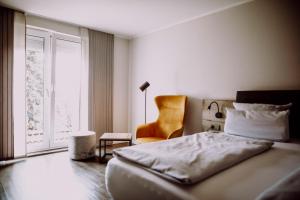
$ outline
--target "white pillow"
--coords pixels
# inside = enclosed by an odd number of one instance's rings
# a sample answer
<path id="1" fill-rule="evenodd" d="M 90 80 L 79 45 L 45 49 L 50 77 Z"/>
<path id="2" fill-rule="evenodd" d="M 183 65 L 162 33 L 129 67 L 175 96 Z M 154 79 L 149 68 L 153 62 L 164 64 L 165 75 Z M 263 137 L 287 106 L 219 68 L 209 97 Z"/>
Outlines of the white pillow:
<path id="1" fill-rule="evenodd" d="M 250 110 L 242 111 L 231 109 L 227 109 L 227 116 L 225 121 L 224 132 L 230 134 L 248 137 L 262 139 L 267 139 L 277 141 L 287 141 L 289 138 L 289 110 L 282 111 L 262 110 Z"/>
<path id="2" fill-rule="evenodd" d="M 282 105 L 267 104 L 249 103 L 241 103 L 233 102 L 233 105 L 236 110 L 243 110 L 241 111 L 250 110 L 280 110 L 278 111 L 288 110 L 292 105 L 292 103 L 290 103 Z"/>

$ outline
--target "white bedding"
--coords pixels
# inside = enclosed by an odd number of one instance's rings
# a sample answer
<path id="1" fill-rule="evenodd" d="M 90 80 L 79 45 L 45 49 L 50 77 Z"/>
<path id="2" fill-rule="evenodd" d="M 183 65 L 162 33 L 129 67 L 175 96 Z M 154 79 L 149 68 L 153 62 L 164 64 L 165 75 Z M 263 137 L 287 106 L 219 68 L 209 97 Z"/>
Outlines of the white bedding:
<path id="1" fill-rule="evenodd" d="M 149 199 L 184 199 L 188 200 L 205 199 L 217 200 L 222 199 L 227 200 L 241 199 L 246 200 L 255 199 L 259 194 L 295 169 L 300 166 L 300 144 L 292 143 L 284 143 L 276 142 L 270 150 L 240 163 L 213 176 L 199 183 L 192 185 L 181 185 L 165 180 L 137 165 L 114 158 L 109 162 L 106 171 L 106 180 L 107 188 L 115 200 L 137 199 L 141 199 L 145 200 Z"/>
<path id="2" fill-rule="evenodd" d="M 159 175 L 174 181 L 184 184 L 190 184 L 198 182 L 233 165 L 262 152 L 270 148 L 273 143 L 269 141 L 259 140 L 236 136 L 229 135 L 225 133 L 221 133 L 217 134 L 209 132 L 203 132 L 201 133 L 197 133 L 190 136 L 186 136 L 164 141 L 151 143 L 142 144 L 134 146 L 122 148 L 114 150 L 114 155 L 121 158 L 135 163 L 155 172 Z"/>
<path id="3" fill-rule="evenodd" d="M 298 200 L 300 196 L 300 168 L 298 168 L 298 169 L 294 171 L 287 176 L 282 179 L 272 186 L 259 195 L 256 200 Z"/>

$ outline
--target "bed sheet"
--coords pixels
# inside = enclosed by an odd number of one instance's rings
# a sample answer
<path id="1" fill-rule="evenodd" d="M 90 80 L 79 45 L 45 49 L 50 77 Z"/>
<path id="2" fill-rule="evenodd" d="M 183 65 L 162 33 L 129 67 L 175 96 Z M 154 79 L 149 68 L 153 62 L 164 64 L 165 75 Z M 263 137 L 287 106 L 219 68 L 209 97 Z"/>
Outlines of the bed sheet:
<path id="1" fill-rule="evenodd" d="M 275 142 L 272 149 L 268 151 L 253 157 L 215 175 L 199 183 L 192 185 L 182 185 L 170 182 L 135 164 L 131 163 L 115 158 L 109 161 L 106 171 L 106 185 L 109 192 L 115 200 L 133 199 L 166 199 L 191 200 L 212 199 L 210 200 L 229 199 L 233 200 L 236 199 L 255 199 L 258 195 L 277 181 L 291 172 L 300 166 L 300 146 L 299 142 L 287 143 Z"/>

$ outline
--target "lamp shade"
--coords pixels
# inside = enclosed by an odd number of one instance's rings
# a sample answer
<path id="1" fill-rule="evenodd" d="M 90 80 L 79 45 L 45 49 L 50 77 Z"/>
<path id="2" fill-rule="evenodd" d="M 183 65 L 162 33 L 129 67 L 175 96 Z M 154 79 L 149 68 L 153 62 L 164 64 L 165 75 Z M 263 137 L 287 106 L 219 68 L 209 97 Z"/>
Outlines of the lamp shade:
<path id="1" fill-rule="evenodd" d="M 143 91 L 146 89 L 150 86 L 149 81 L 148 83 L 147 81 L 143 83 L 139 88 L 142 92 Z"/>

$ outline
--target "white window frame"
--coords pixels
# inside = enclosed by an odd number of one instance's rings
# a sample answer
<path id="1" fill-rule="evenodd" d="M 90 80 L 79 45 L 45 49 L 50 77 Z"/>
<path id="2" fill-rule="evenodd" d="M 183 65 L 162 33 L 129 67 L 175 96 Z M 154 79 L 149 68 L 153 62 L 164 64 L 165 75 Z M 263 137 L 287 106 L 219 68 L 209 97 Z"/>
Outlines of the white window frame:
<path id="1" fill-rule="evenodd" d="M 56 45 L 56 39 L 63 40 L 81 44 L 82 45 L 80 37 L 61 33 L 54 31 L 33 26 L 27 25 L 26 28 L 26 36 L 28 35 L 36 37 L 40 37 L 45 39 L 44 50 L 45 55 L 44 66 L 44 75 L 49 77 L 44 78 L 44 82 L 47 81 L 47 84 L 44 84 L 44 91 L 47 91 L 49 97 L 47 102 L 44 102 L 44 120 L 45 142 L 42 146 L 38 146 L 32 149 L 28 149 L 26 144 L 26 153 L 55 149 L 65 147 L 67 147 L 65 143 L 64 144 L 54 143 L 54 137 L 55 107 L 55 73 L 56 65 L 55 67 Z M 82 80 L 80 80 L 79 97 L 79 122 L 78 127 L 81 128 L 81 113 L 82 107 L 81 100 L 82 96 L 81 94 Z M 50 105 L 50 109 L 45 108 L 45 105 Z M 26 135 L 26 142 L 27 144 L 27 131 L 25 131 Z M 82 70 L 83 65 L 80 69 Z M 82 79 L 82 77 L 79 78 Z"/>
<path id="2" fill-rule="evenodd" d="M 27 129 L 25 126 L 26 140 L 26 151 L 29 152 L 40 151 L 48 149 L 49 145 L 48 141 L 50 141 L 50 137 L 49 139 L 50 134 L 49 129 L 50 131 L 50 114 L 51 110 L 46 106 L 49 105 L 51 101 L 51 89 L 47 87 L 51 85 L 50 75 L 51 65 L 51 61 L 50 56 L 51 48 L 50 33 L 43 30 L 28 28 L 26 28 L 26 36 L 39 37 L 44 39 L 44 43 L 43 47 L 44 49 L 44 58 L 43 67 L 44 73 L 43 71 L 44 77 L 43 76 L 44 82 L 44 91 L 47 91 L 47 94 L 44 94 L 44 108 L 43 119 L 44 139 L 45 137 L 44 143 L 35 145 L 31 145 L 31 149 L 27 144 L 27 139 L 28 135 L 26 129 Z M 45 95 L 48 95 L 48 98 L 45 98 Z M 26 108 L 26 104 L 25 103 L 25 108 Z"/>
<path id="3" fill-rule="evenodd" d="M 51 46 L 52 56 L 51 54 L 52 60 L 52 71 L 51 73 L 53 74 L 51 82 L 51 89 L 52 87 L 51 96 L 51 100 L 52 98 L 51 105 L 51 123 L 50 128 L 51 126 L 50 143 L 50 148 L 54 149 L 62 147 L 66 147 L 66 143 L 54 143 L 54 138 L 55 118 L 55 92 L 56 85 L 55 80 L 55 75 L 54 77 L 56 66 L 56 61 L 55 63 L 56 57 L 56 40 L 63 40 L 71 42 L 78 43 L 81 45 L 81 40 L 79 37 L 67 35 L 68 34 L 63 34 L 55 32 L 52 32 L 50 37 L 51 39 Z M 78 126 L 80 129 L 80 110 L 81 106 L 80 101 L 81 96 L 80 91 L 81 91 L 79 88 L 79 111 L 78 109 L 79 115 L 79 122 Z M 79 85 L 81 88 L 81 79 Z"/>

